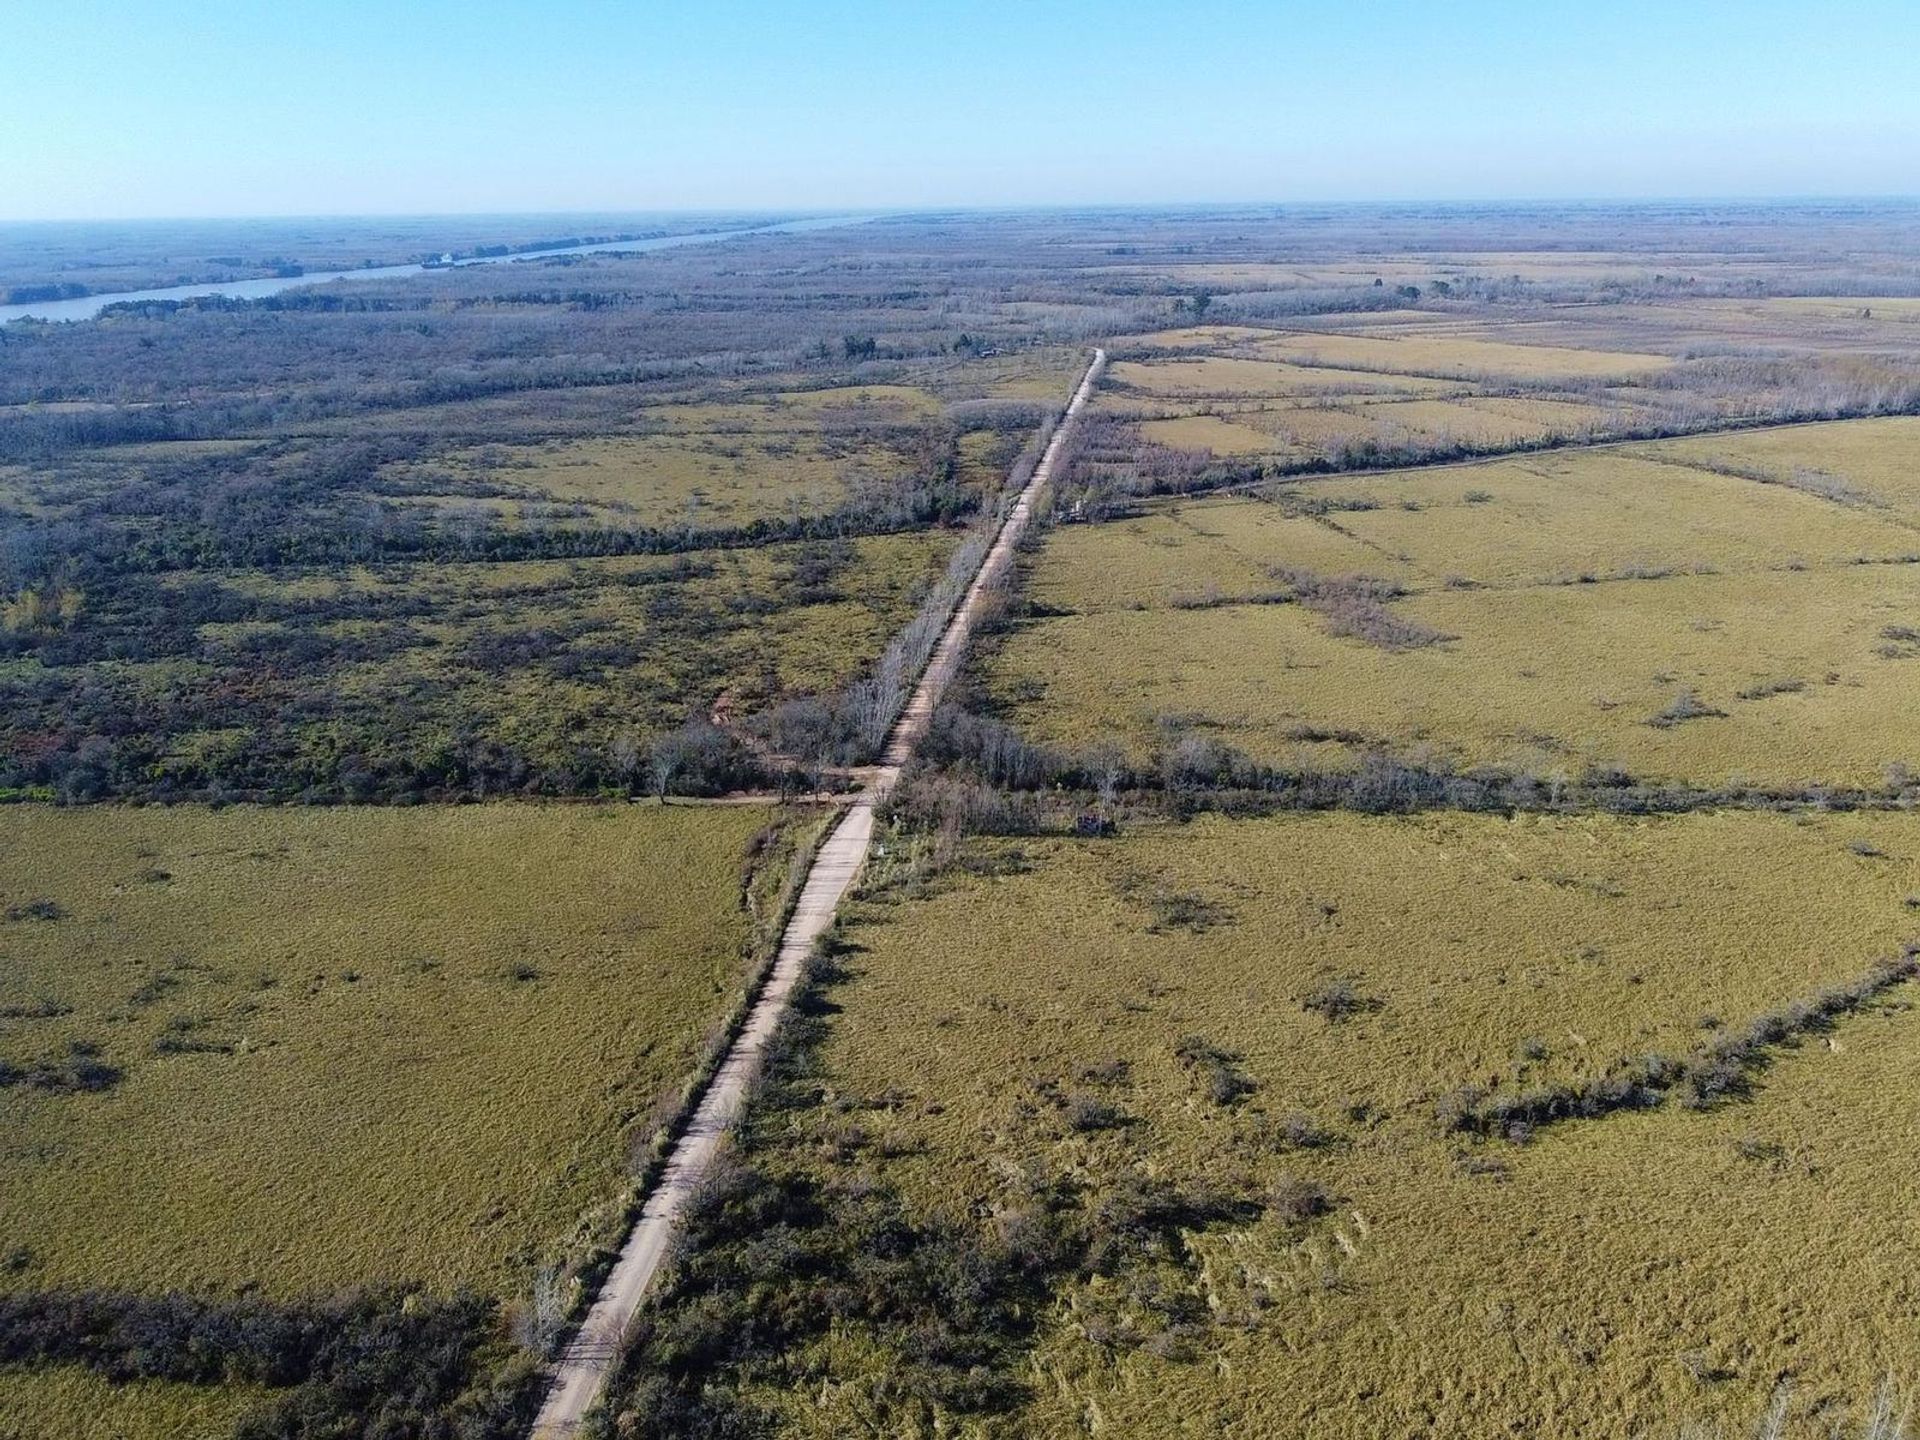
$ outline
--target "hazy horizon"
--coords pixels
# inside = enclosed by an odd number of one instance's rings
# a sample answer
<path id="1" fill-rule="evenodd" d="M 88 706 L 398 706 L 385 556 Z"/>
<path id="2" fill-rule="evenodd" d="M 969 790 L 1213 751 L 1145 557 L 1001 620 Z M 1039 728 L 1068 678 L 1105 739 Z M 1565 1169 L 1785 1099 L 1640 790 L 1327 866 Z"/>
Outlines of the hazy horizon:
<path id="1" fill-rule="evenodd" d="M 764 3 L 610 12 L 577 0 L 546 7 L 426 0 L 393 14 L 360 0 L 332 0 L 262 12 L 224 0 L 189 7 L 174 0 L 31 0 L 0 102 L 0 220 L 59 222 L 503 214 L 991 210 L 1035 207 L 1905 198 L 1920 192 L 1920 111 L 1905 61 L 1920 42 L 1920 12 L 1883 0 L 1857 0 L 1813 15 L 1782 0 L 1672 8 L 1634 0 L 1605 12 L 1545 13 L 1515 0 L 1475 0 L 1442 13 L 1409 2 L 1271 7 L 1226 0 L 1188 6 L 1176 24 L 1141 3 L 988 4 L 949 14 L 843 2 L 794 11 Z"/>
<path id="2" fill-rule="evenodd" d="M 775 206 L 771 205 L 547 208 L 446 210 L 391 210 L 17 217 L 0 217 L 0 228 L 199 225 L 268 223 L 514 219 L 599 220 L 703 220 L 749 221 L 846 215 L 861 218 L 927 218 L 950 214 L 968 216 L 1180 212 L 1196 213 L 1398 209 L 1469 211 L 1476 209 L 1548 210 L 1615 207 L 1785 208 L 1835 205 L 1920 208 L 1920 190 L 1908 192 L 1717 195 L 1643 194 L 1545 196 L 1390 196 L 1331 199 L 1320 198 L 1100 201 L 1054 204 L 929 204 L 914 206 Z"/>

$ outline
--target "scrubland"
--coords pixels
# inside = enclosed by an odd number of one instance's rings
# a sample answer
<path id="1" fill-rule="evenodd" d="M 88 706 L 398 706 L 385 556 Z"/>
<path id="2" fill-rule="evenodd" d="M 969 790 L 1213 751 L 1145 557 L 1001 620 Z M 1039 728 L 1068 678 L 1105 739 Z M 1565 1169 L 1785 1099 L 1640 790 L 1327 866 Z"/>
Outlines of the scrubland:
<path id="1" fill-rule="evenodd" d="M 1834 272 L 1823 259 L 1699 252 L 1654 224 L 1629 246 L 1469 243 L 1441 219 L 1428 241 L 1364 255 L 1111 253 L 1114 279 L 1185 287 L 1170 317 L 1110 342 L 1116 359 L 986 640 L 889 808 L 885 840 L 785 1033 L 778 1063 L 625 1359 L 601 1432 L 610 1435 L 1690 1434 L 1866 1434 L 1876 1394 L 1915 1393 L 1908 1229 L 1913 981 L 1920 972 L 1920 835 L 1912 824 L 1920 549 L 1905 478 L 1920 446 L 1905 259 Z"/>
<path id="2" fill-rule="evenodd" d="M 0 683 L 11 703 L 5 724 L 20 778 L 80 798 L 119 791 L 362 798 L 408 792 L 589 794 L 641 787 L 649 743 L 719 709 L 744 720 L 798 694 L 834 694 L 860 679 L 941 573 L 959 537 L 940 529 L 676 555 L 339 567 L 307 578 L 196 572 L 143 582 L 95 605 L 80 634 L 55 636 L 56 650 L 0 662 Z M 121 717 L 138 728 L 87 764 L 81 748 Z M 47 752 L 75 757 L 56 773 L 46 766 Z"/>
<path id="3" fill-rule="evenodd" d="M 972 1436 L 1742 1432 L 1772 1404 L 1809 1437 L 1858 1420 L 1883 1380 L 1912 1394 L 1910 1027 L 1920 916 L 1911 725 L 1920 657 L 1915 211 L 1871 206 L 1074 213 L 912 218 L 643 255 L 558 257 L 239 302 L 123 306 L 84 326 L 0 328 L 0 836 L 0 1082 L 13 1120 L 0 1190 L 0 1433 L 294 1437 L 364 1427 L 485 1440 L 521 1433 L 540 1375 L 739 1003 L 815 826 L 741 792 L 830 787 L 870 755 L 1002 496 L 1025 478 L 1091 342 L 1115 356 L 1012 583 L 892 803 L 859 899 L 818 959 L 747 1118 L 630 1344 L 598 1433 Z M 725 795 L 728 805 L 626 804 L 645 793 Z M 177 263 L 171 240 L 117 270 Z"/>
<path id="4" fill-rule="evenodd" d="M 1659 819 L 1320 816 L 1141 828 L 1109 840 L 979 841 L 930 874 L 929 851 L 893 847 L 849 923 L 781 1089 L 763 1106 L 690 1260 L 628 1382 L 638 1434 L 675 1433 L 656 1417 L 765 1412 L 783 1434 L 930 1433 L 934 1415 L 959 1433 L 1041 1435 L 1221 1433 L 1673 1434 L 1688 1417 L 1743 1428 L 1790 1375 L 1799 1422 L 1865 1397 L 1914 1345 L 1900 1240 L 1911 1198 L 1897 1094 L 1912 1025 L 1904 983 L 1752 1053 L 1718 1098 L 1647 1094 L 1625 1108 L 1485 1137 L 1459 1128 L 1460 1107 L 1483 1095 L 1567 1090 L 1659 1055 L 1690 1056 L 1904 953 L 1919 925 L 1909 901 L 1920 871 L 1906 818 L 1746 814 Z M 845 1248 L 877 1212 L 893 1217 L 888 1261 Z M 801 1298 L 824 1285 L 833 1318 L 807 1319 Z"/>

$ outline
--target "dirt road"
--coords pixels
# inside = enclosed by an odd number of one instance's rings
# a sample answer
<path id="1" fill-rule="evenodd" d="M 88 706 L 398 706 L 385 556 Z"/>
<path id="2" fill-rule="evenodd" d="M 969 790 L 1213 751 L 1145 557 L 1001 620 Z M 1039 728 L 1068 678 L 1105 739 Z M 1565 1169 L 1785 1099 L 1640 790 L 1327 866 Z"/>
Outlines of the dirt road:
<path id="1" fill-rule="evenodd" d="M 584 1323 L 554 1369 L 550 1388 L 532 1430 L 533 1440 L 557 1440 L 574 1435 L 600 1393 L 628 1327 L 664 1257 L 689 1198 L 710 1167 L 720 1143 L 741 1112 L 749 1088 L 808 957 L 864 863 L 872 835 L 875 805 L 891 788 L 927 726 L 939 696 L 959 666 L 987 589 L 1004 573 L 1030 517 L 1033 499 L 1048 482 L 1069 429 L 1091 394 L 1107 357 L 1098 349 L 1030 481 L 1016 499 L 888 739 L 880 765 L 818 851 L 783 935 L 776 961 L 746 1023 L 700 1101 Z"/>

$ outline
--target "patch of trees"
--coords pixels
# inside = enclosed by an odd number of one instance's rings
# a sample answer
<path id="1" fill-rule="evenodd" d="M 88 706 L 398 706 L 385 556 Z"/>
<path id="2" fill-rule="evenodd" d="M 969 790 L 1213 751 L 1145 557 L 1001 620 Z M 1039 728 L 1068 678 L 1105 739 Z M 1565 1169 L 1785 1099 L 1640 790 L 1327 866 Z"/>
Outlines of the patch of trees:
<path id="1" fill-rule="evenodd" d="M 83 297 L 90 293 L 89 287 L 79 282 L 57 282 L 50 283 L 15 285 L 5 290 L 3 303 L 10 305 L 35 304 Z"/>
<path id="2" fill-rule="evenodd" d="M 1491 766 L 1457 769 L 1442 761 L 1413 762 L 1374 748 L 1349 769 L 1319 770 L 1266 764 L 1207 734 L 1173 732 L 1149 754 L 1134 760 L 1108 745 L 1077 751 L 1032 743 L 1005 720 L 977 709 L 979 698 L 960 691 L 937 709 L 913 762 L 885 804 L 890 818 L 921 827 L 1011 835 L 1079 828 L 1092 816 L 1106 820 L 1129 812 L 1184 818 L 1204 811 L 1249 816 L 1294 811 L 1343 809 L 1369 814 L 1407 814 L 1444 810 L 1507 814 L 1591 810 L 1617 814 L 1669 814 L 1716 808 L 1792 809 L 1806 807 L 1841 810 L 1897 808 L 1911 803 L 1920 790 L 1910 778 L 1896 778 L 1880 789 L 1833 787 L 1690 786 L 1639 782 L 1616 768 L 1592 767 L 1576 776 L 1543 776 Z M 1341 736 L 1351 744 L 1366 737 Z"/>

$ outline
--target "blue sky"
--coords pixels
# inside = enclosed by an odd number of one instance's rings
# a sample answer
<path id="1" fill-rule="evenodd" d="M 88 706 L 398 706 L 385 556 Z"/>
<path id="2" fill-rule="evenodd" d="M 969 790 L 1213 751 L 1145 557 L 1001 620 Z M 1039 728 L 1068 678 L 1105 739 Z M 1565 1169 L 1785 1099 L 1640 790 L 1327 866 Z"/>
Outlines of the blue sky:
<path id="1" fill-rule="evenodd" d="M 1920 194 L 1920 5 L 1913 0 L 1556 3 L 1552 0 L 1130 3 L 749 3 L 745 0 L 249 0 L 13 0 L 0 73 L 0 219 L 775 207 L 818 208 L 1174 201 Z"/>

